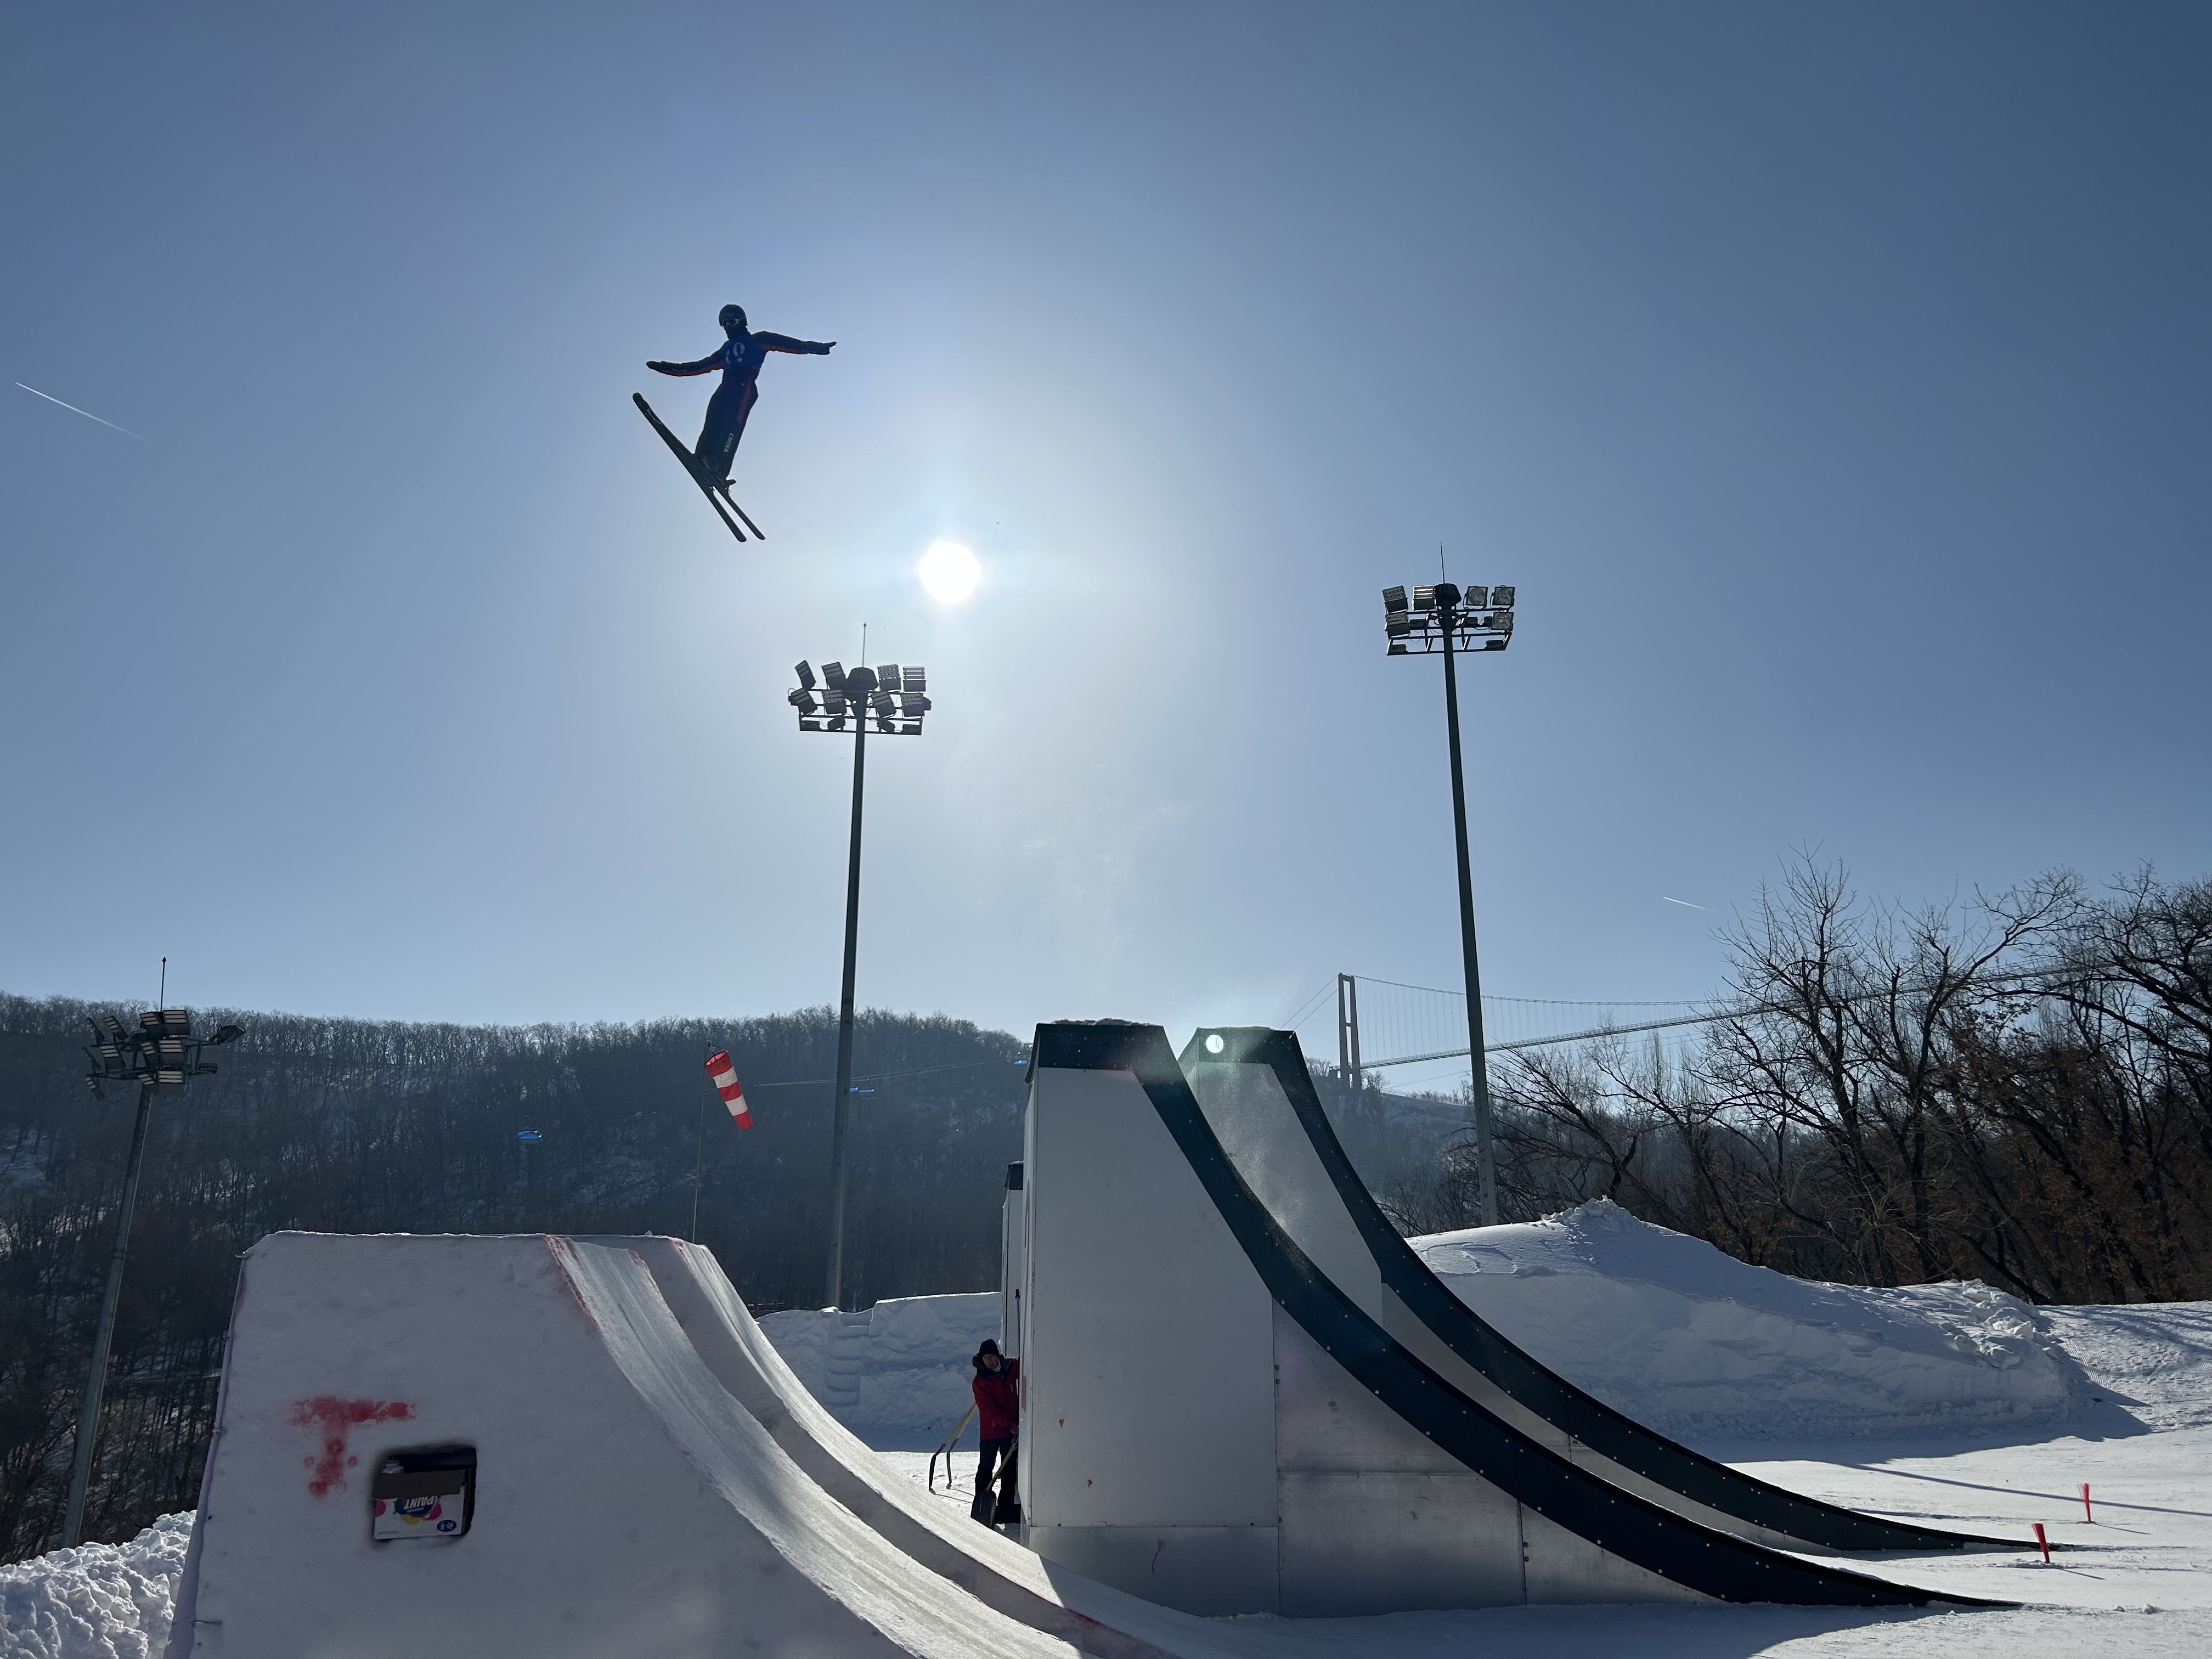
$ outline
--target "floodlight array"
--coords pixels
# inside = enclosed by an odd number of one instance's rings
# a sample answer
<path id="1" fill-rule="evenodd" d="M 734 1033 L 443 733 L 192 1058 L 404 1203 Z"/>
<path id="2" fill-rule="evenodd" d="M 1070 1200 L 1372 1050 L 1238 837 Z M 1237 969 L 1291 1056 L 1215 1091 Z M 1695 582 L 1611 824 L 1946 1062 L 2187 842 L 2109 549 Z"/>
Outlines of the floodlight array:
<path id="1" fill-rule="evenodd" d="M 1430 654 L 1445 651 L 1502 651 L 1510 644 L 1514 628 L 1516 588 L 1511 586 L 1458 587 L 1449 582 L 1413 587 L 1410 594 L 1405 586 L 1388 586 L 1383 592 L 1388 655 Z"/>
<path id="2" fill-rule="evenodd" d="M 926 670 L 919 665 L 884 665 L 872 670 L 863 665 L 848 670 L 836 661 L 823 663 L 818 678 L 809 664 L 802 660 L 794 670 L 801 684 L 787 694 L 802 732 L 845 732 L 848 722 L 874 721 L 874 730 L 884 735 L 920 735 L 924 718 L 933 705 L 927 693 Z"/>
<path id="3" fill-rule="evenodd" d="M 106 1082 L 137 1082 L 163 1094 L 181 1093 L 190 1078 L 216 1073 L 216 1064 L 201 1060 L 203 1048 L 227 1044 L 243 1034 L 242 1027 L 223 1024 L 210 1036 L 196 1037 L 191 1033 L 189 1012 L 182 1009 L 150 1009 L 141 1013 L 138 1030 L 131 1031 L 112 1013 L 103 1014 L 99 1021 L 87 1019 L 94 1040 L 82 1048 L 94 1067 L 85 1078 L 94 1094 L 104 1098 Z"/>

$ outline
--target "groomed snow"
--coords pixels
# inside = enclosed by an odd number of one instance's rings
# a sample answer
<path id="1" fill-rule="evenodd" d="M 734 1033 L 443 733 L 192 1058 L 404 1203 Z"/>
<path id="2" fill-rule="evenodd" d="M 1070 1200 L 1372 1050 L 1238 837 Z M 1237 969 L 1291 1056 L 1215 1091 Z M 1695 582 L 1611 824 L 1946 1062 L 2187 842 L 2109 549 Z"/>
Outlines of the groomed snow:
<path id="1" fill-rule="evenodd" d="M 2070 1369 L 2027 1304 L 1975 1281 L 1881 1290 L 1819 1283 L 1744 1264 L 1702 1241 L 1645 1223 L 1603 1199 L 1538 1222 L 1442 1234 L 1411 1241 L 1431 1268 L 1473 1310 L 1516 1342 L 1607 1403 L 1661 1431 L 1687 1441 L 1802 1440 L 1864 1434 L 2058 1423 L 2080 1404 Z"/>

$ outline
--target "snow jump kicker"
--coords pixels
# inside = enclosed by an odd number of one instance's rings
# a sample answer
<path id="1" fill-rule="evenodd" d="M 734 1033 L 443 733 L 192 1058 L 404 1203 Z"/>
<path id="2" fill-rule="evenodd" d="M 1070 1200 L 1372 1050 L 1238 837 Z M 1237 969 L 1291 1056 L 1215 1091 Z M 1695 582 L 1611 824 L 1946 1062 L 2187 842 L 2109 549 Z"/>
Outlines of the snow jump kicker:
<path id="1" fill-rule="evenodd" d="M 1181 1066 L 1158 1026 L 1066 1023 L 1037 1029 L 1025 1147 L 1020 1336 L 1028 1389 L 1020 1440 L 1028 1544 L 1051 1562 L 1185 1611 L 1329 1616 L 1537 1602 L 1707 1601 L 1872 1607 L 2002 1605 L 1918 1589 L 1795 1553 L 2021 1547 L 1860 1516 L 1739 1474 L 1620 1416 L 1547 1370 L 1462 1307 L 1389 1228 L 1334 1141 L 1291 1034 L 1249 1030 L 1200 1031 Z"/>

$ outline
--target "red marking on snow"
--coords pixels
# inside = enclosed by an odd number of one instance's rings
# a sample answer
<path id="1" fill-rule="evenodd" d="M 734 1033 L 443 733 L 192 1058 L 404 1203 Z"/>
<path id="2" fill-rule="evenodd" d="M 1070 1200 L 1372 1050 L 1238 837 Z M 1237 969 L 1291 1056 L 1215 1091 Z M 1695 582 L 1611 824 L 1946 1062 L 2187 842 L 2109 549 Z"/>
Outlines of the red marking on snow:
<path id="1" fill-rule="evenodd" d="M 307 1491 L 318 1498 L 325 1496 L 333 1486 L 343 1486 L 345 1468 L 356 1465 L 359 1458 L 348 1455 L 347 1437 L 351 1429 L 374 1423 L 412 1419 L 415 1412 L 408 1402 L 344 1399 L 327 1395 L 296 1401 L 290 1419 L 295 1425 L 321 1429 L 323 1438 L 320 1455 L 302 1460 L 311 1474 Z"/>
<path id="2" fill-rule="evenodd" d="M 2032 1523 L 2036 1541 L 2041 1551 L 2044 1562 L 2047 1565 L 2051 1562 L 2050 1548 L 2043 1523 Z"/>
<path id="3" fill-rule="evenodd" d="M 2088 1483 L 2082 1483 L 2080 1487 L 2081 1496 L 2085 1513 L 2085 1520 L 2094 1524 L 2094 1516 L 2091 1506 L 2090 1486 Z"/>

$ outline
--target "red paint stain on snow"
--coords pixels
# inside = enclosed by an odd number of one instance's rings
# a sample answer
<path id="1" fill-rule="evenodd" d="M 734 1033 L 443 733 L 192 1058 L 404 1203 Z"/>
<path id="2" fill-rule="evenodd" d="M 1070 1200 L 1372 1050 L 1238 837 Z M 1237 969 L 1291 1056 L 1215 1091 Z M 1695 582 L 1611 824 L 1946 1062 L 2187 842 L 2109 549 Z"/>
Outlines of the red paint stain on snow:
<path id="1" fill-rule="evenodd" d="M 347 1441 L 350 1430 L 373 1423 L 410 1419 L 415 1413 L 408 1402 L 343 1399 L 326 1395 L 295 1402 L 290 1421 L 295 1425 L 319 1429 L 323 1436 L 320 1455 L 302 1460 L 311 1473 L 307 1491 L 319 1498 L 344 1483 L 344 1470 L 358 1463 L 358 1458 L 348 1454 Z"/>

